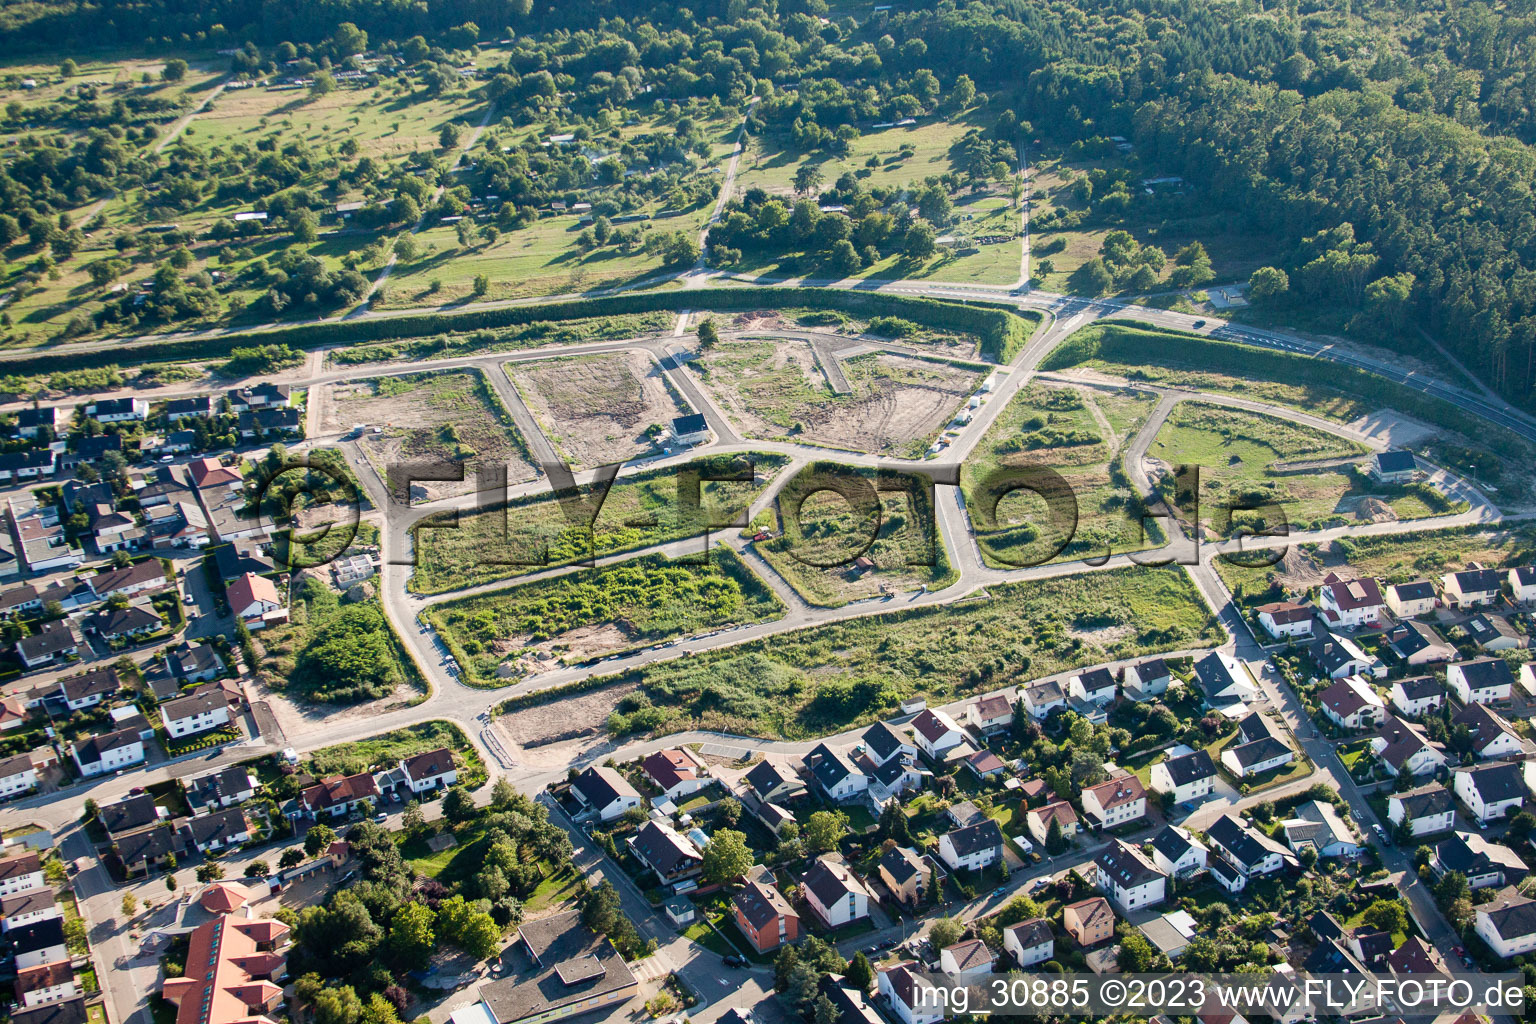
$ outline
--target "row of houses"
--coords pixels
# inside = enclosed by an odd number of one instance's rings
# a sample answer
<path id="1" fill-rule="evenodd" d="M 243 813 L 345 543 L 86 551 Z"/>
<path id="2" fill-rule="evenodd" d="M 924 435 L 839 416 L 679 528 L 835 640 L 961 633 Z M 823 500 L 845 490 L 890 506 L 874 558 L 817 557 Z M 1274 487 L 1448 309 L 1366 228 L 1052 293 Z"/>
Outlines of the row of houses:
<path id="1" fill-rule="evenodd" d="M 25 849 L 0 857 L 0 931 L 13 953 L 15 1004 L 23 1013 L 12 1013 L 12 1019 L 28 1019 L 26 1013 L 59 1004 L 79 1001 L 84 992 L 74 972 L 64 932 L 64 912 L 51 886 L 47 884 L 39 850 Z"/>
<path id="2" fill-rule="evenodd" d="M 1474 564 L 1463 570 L 1443 574 L 1438 580 L 1419 579 L 1382 587 L 1375 578 L 1351 578 L 1330 572 L 1317 590 L 1316 608 L 1287 601 L 1269 603 L 1256 609 L 1257 618 L 1267 633 L 1277 641 L 1312 636 L 1315 618 L 1320 617 L 1327 627 L 1348 629 L 1375 628 L 1385 624 L 1388 611 L 1399 620 L 1408 620 L 1431 614 L 1438 607 L 1463 610 L 1493 606 L 1503 598 L 1506 586 L 1512 602 L 1522 605 L 1536 604 L 1536 565 L 1494 570 Z"/>

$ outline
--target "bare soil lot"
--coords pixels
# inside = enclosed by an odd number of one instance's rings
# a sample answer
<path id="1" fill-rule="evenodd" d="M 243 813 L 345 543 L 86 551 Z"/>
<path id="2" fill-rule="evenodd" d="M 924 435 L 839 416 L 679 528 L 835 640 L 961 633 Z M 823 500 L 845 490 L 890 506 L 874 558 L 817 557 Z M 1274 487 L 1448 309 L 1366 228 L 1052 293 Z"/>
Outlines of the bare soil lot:
<path id="1" fill-rule="evenodd" d="M 646 430 L 651 427 L 665 428 L 672 419 L 688 411 L 680 407 L 659 367 L 647 352 L 635 351 L 507 363 L 503 368 L 553 445 L 573 466 L 588 467 L 629 460 L 652 450 L 656 446 Z"/>
<path id="2" fill-rule="evenodd" d="M 520 766 L 540 768 L 562 768 L 603 748 L 615 746 L 605 730 L 608 718 L 624 697 L 639 688 L 637 683 L 604 688 L 504 714 L 495 719 L 493 726 L 508 749 L 508 753 Z"/>
<path id="3" fill-rule="evenodd" d="M 371 461 L 381 469 L 403 461 L 445 460 L 464 464 L 465 481 L 418 483 L 415 499 L 430 500 L 469 492 L 477 464 L 506 465 L 510 484 L 535 479 L 537 472 L 528 459 L 525 442 L 479 369 L 456 370 L 369 378 L 326 386 L 319 429 L 323 435 L 346 431 L 361 423 L 369 428 L 358 443 Z M 382 427 L 382 433 L 372 433 L 373 427 Z"/>
<path id="4" fill-rule="evenodd" d="M 837 449 L 918 457 L 951 419 L 966 396 L 974 391 L 984 376 L 978 371 L 948 363 L 883 352 L 868 353 L 840 360 L 852 392 L 835 394 L 809 343 L 800 340 L 763 338 L 723 342 L 694 363 L 719 403 L 748 436 L 770 439 L 790 438 Z"/>

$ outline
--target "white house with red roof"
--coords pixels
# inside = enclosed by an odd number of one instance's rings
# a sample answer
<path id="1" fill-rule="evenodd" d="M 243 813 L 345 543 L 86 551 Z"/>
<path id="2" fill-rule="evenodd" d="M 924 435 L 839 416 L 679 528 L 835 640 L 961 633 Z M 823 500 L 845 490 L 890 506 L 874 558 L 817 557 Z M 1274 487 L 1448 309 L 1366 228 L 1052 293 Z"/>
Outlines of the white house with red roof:
<path id="1" fill-rule="evenodd" d="M 942 760 L 945 753 L 965 741 L 965 734 L 950 716 L 942 710 L 925 709 L 912 720 L 914 739 L 918 747 L 929 756 L 937 760 Z"/>
<path id="2" fill-rule="evenodd" d="M 243 478 L 237 470 L 226 467 L 215 457 L 211 456 L 196 460 L 190 464 L 189 471 L 194 485 L 200 490 L 223 488 L 242 485 Z"/>
<path id="3" fill-rule="evenodd" d="M 676 748 L 656 751 L 642 760 L 641 767 L 646 775 L 668 799 L 673 801 L 706 787 L 711 780 L 705 766 L 686 749 Z"/>
<path id="4" fill-rule="evenodd" d="M 1269 635 L 1277 640 L 1312 635 L 1313 609 L 1291 602 L 1274 602 L 1260 606 L 1256 609 L 1259 621 Z"/>
<path id="5" fill-rule="evenodd" d="M 1376 580 L 1371 578 L 1357 579 L 1346 579 L 1335 573 L 1328 573 L 1319 592 L 1318 604 L 1325 618 L 1331 626 L 1352 628 L 1378 625 L 1385 608 L 1385 599 Z"/>
<path id="6" fill-rule="evenodd" d="M 1081 802 L 1084 816 L 1095 826 L 1113 828 L 1142 819 L 1146 816 L 1147 805 L 1145 789 L 1136 775 L 1128 774 L 1081 789 Z"/>
<path id="7" fill-rule="evenodd" d="M 227 586 L 226 596 L 233 615 L 245 623 L 248 629 L 255 630 L 287 622 L 287 611 L 282 602 L 275 583 L 271 579 L 248 572 Z"/>

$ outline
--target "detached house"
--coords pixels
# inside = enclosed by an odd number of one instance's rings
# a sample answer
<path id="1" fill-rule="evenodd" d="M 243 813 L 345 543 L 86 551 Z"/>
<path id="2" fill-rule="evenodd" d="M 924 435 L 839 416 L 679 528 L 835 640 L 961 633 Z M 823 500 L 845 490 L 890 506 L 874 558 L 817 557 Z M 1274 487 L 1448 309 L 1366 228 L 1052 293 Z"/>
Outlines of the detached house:
<path id="1" fill-rule="evenodd" d="M 1204 798 L 1212 792 L 1218 772 L 1207 751 L 1199 750 L 1189 754 L 1159 762 L 1153 765 L 1150 771 L 1150 779 L 1153 791 L 1171 795 L 1174 804 L 1185 804 Z"/>
<path id="2" fill-rule="evenodd" d="M 830 802 L 839 803 L 855 799 L 867 791 L 869 787 L 869 778 L 836 752 L 823 743 L 817 745 L 805 758 L 805 766 L 815 786 Z"/>
<path id="3" fill-rule="evenodd" d="M 865 754 L 873 764 L 884 765 L 894 760 L 915 761 L 917 754 L 917 748 L 883 722 L 877 722 L 864 732 L 862 739 Z"/>
<path id="4" fill-rule="evenodd" d="M 1221 755 L 1223 765 L 1236 777 L 1242 778 L 1278 768 L 1294 761 L 1294 751 L 1279 732 L 1262 712 L 1252 712 L 1239 722 L 1239 743 L 1224 750 Z"/>
<path id="5" fill-rule="evenodd" d="M 608 822 L 616 819 L 628 811 L 642 806 L 642 797 L 618 771 L 605 766 L 593 766 L 580 773 L 571 785 L 571 793 L 589 812 L 597 815 L 601 821 Z"/>
<path id="6" fill-rule="evenodd" d="M 1101 667 L 1070 676 L 1068 684 L 1068 696 L 1077 700 L 1103 705 L 1113 702 L 1116 692 L 1116 684 L 1113 674 L 1107 669 Z"/>
<path id="7" fill-rule="evenodd" d="M 1496 570 L 1477 567 L 1459 572 L 1446 574 L 1441 577 L 1442 590 L 1446 604 L 1453 608 L 1465 608 L 1493 604 L 1499 597 L 1503 580 L 1501 573 Z"/>
<path id="8" fill-rule="evenodd" d="M 1373 627 L 1378 624 L 1385 606 L 1385 600 L 1375 579 L 1346 579 L 1330 572 L 1325 578 L 1319 591 L 1318 604 L 1328 625 L 1337 628 Z"/>
<path id="9" fill-rule="evenodd" d="M 1066 707 L 1067 695 L 1060 683 L 1054 680 L 1045 680 L 1023 687 L 1020 691 L 1020 698 L 1023 705 L 1036 720 L 1044 721 L 1054 709 Z"/>
<path id="10" fill-rule="evenodd" d="M 1216 852 L 1229 864 L 1244 876 L 1269 874 L 1278 871 L 1288 863 L 1295 864 L 1295 859 L 1285 847 L 1229 814 L 1223 814 L 1206 830 L 1206 839 L 1212 850 Z"/>
<path id="11" fill-rule="evenodd" d="M 381 793 L 372 774 L 364 772 L 348 776 L 337 775 L 325 778 L 302 790 L 296 799 L 294 809 L 289 812 L 291 817 L 307 817 L 317 819 L 341 817 L 356 810 L 364 801 L 374 805 Z"/>
<path id="12" fill-rule="evenodd" d="M 802 879 L 802 888 L 807 904 L 828 928 L 838 928 L 869 916 L 868 908 L 872 895 L 863 882 L 844 863 L 822 856 L 815 861 Z"/>
<path id="13" fill-rule="evenodd" d="M 1433 611 L 1437 602 L 1437 594 L 1434 586 L 1429 580 L 1418 580 L 1389 586 L 1386 591 L 1386 603 L 1391 612 L 1400 619 L 1407 619 L 1429 614 Z"/>
<path id="14" fill-rule="evenodd" d="M 1496 712 L 1481 704 L 1468 704 L 1452 720 L 1453 726 L 1466 726 L 1473 741 L 1473 750 L 1479 759 L 1487 760 L 1515 756 L 1523 751 L 1522 742 L 1505 719 Z"/>
<path id="15" fill-rule="evenodd" d="M 1109 846 L 1095 858 L 1097 885 L 1113 903 L 1125 913 L 1159 904 L 1165 899 L 1167 876 L 1161 871 L 1137 848 L 1117 839 L 1112 839 Z"/>
<path id="16" fill-rule="evenodd" d="M 1354 857 L 1362 851 L 1361 844 L 1341 818 L 1332 804 L 1317 800 L 1313 800 L 1296 808 L 1296 817 L 1284 821 L 1282 825 L 1287 844 L 1291 850 L 1300 853 L 1302 849 L 1310 847 L 1321 858 Z"/>
<path id="17" fill-rule="evenodd" d="M 1377 662 L 1352 641 L 1344 637 L 1325 632 L 1314 640 L 1309 649 L 1309 655 L 1323 677 L 1337 680 L 1353 675 L 1376 674 Z M 1384 665 L 1380 674 L 1385 674 Z"/>
<path id="18" fill-rule="evenodd" d="M 1450 793 L 1438 783 L 1432 783 L 1390 795 L 1388 802 L 1388 819 L 1397 828 L 1407 821 L 1413 837 L 1431 835 L 1450 830 L 1454 824 L 1454 804 Z"/>
<path id="19" fill-rule="evenodd" d="M 130 727 L 95 736 L 76 742 L 70 750 L 81 775 L 88 778 L 143 763 L 146 758 L 143 736 L 140 728 Z"/>
<path id="20" fill-rule="evenodd" d="M 1400 663 L 1413 667 L 1449 662 L 1456 657 L 1456 649 L 1444 639 L 1434 627 L 1424 623 L 1410 620 L 1399 623 L 1383 636 L 1388 648 Z"/>
<path id="21" fill-rule="evenodd" d="M 1447 670 L 1447 684 L 1452 693 L 1464 704 L 1473 703 L 1487 704 L 1510 700 L 1512 695 L 1513 675 L 1507 663 L 1501 659 L 1481 658 L 1470 661 L 1450 665 Z"/>
<path id="22" fill-rule="evenodd" d="M 799 915 L 795 912 L 787 899 L 772 883 L 771 876 L 761 879 L 749 879 L 733 898 L 736 924 L 758 953 L 763 954 L 779 948 L 782 944 L 796 942 L 799 936 Z"/>
<path id="23" fill-rule="evenodd" d="M 1007 927 L 1003 933 L 1004 949 L 1018 968 L 1024 969 L 1051 959 L 1054 953 L 1054 936 L 1049 922 L 1043 918 L 1032 918 Z"/>
<path id="24" fill-rule="evenodd" d="M 227 697 L 221 688 L 214 684 L 205 684 L 187 696 L 173 699 L 159 705 L 159 713 L 170 737 L 178 738 L 229 726 L 231 722 Z"/>
<path id="25" fill-rule="evenodd" d="M 648 820 L 641 829 L 628 840 L 628 845 L 639 861 L 651 869 L 663 885 L 670 885 L 698 875 L 702 867 L 702 855 L 692 843 L 680 836 L 669 826 Z"/>
<path id="26" fill-rule="evenodd" d="M 1417 718 L 1441 707 L 1445 702 L 1445 690 L 1432 676 L 1418 676 L 1399 680 L 1392 684 L 1390 692 L 1392 705 L 1402 714 Z"/>
<path id="27" fill-rule="evenodd" d="M 1464 628 L 1480 649 L 1492 652 L 1500 652 L 1508 650 L 1525 649 L 1530 646 L 1530 638 L 1518 629 L 1504 616 L 1491 613 L 1479 613 L 1468 619 L 1464 624 Z"/>
<path id="28" fill-rule="evenodd" d="M 1526 566 L 1508 569 L 1507 574 L 1507 581 L 1511 589 L 1513 600 L 1518 603 L 1528 604 L 1536 600 L 1536 566 Z"/>
<path id="29" fill-rule="evenodd" d="M 242 808 L 237 806 L 216 811 L 187 819 L 182 826 L 186 841 L 201 853 L 205 854 L 233 848 L 248 842 L 251 837 L 250 824 Z"/>
<path id="30" fill-rule="evenodd" d="M 918 972 L 925 969 L 913 961 L 904 961 L 891 966 L 879 968 L 877 972 L 877 991 L 887 1002 L 893 1016 L 902 1024 L 935 1024 L 948 1018 L 948 991 L 925 980 Z M 851 1019 L 839 1017 L 839 1024 L 861 1024 Z"/>
<path id="31" fill-rule="evenodd" d="M 1503 762 L 1458 769 L 1452 772 L 1452 790 L 1480 822 L 1499 820 L 1518 812 L 1528 792 L 1519 764 Z"/>
<path id="32" fill-rule="evenodd" d="M 1513 888 L 1509 888 L 1499 892 L 1490 902 L 1475 907 L 1474 930 L 1496 955 L 1507 960 L 1536 949 L 1536 903 Z"/>
<path id="33" fill-rule="evenodd" d="M 882 855 L 878 868 L 881 879 L 898 901 L 907 906 L 917 906 L 928 889 L 929 866 L 922 856 L 910 848 L 897 846 Z"/>
<path id="34" fill-rule="evenodd" d="M 1386 718 L 1385 704 L 1375 690 L 1361 676 L 1356 675 L 1344 678 L 1325 689 L 1317 696 L 1324 715 L 1338 726 L 1349 729 L 1361 729 L 1380 725 Z"/>
<path id="35" fill-rule="evenodd" d="M 1421 726 L 1389 715 L 1371 742 L 1371 749 L 1386 770 L 1394 777 L 1404 773 L 1417 776 L 1432 773 L 1447 763 L 1446 756 L 1439 745 L 1431 742 Z"/>
<path id="36" fill-rule="evenodd" d="M 0 897 L 8 897 L 29 890 L 44 887 L 45 881 L 38 852 L 29 850 L 0 859 Z"/>
<path id="37" fill-rule="evenodd" d="M 1093 825 L 1100 828 L 1114 828 L 1144 819 L 1146 815 L 1146 795 L 1140 780 L 1132 773 L 1081 789 L 1081 804 L 1084 816 Z"/>
<path id="38" fill-rule="evenodd" d="M 15 649 L 18 657 L 28 669 L 36 669 L 60 659 L 75 655 L 79 649 L 79 640 L 68 619 L 60 619 L 44 623 L 36 634 L 24 637 L 17 641 Z"/>
<path id="39" fill-rule="evenodd" d="M 1259 698 L 1260 692 L 1248 671 L 1236 658 L 1226 652 L 1216 651 L 1205 656 L 1195 663 L 1195 683 L 1209 707 L 1218 708 L 1240 703 L 1251 703 Z"/>
<path id="40" fill-rule="evenodd" d="M 1038 843 L 1044 844 L 1047 840 L 1052 822 L 1058 825 L 1062 838 L 1070 841 L 1078 832 L 1078 820 L 1075 812 L 1070 804 L 1063 800 L 1055 800 L 1039 807 L 1027 810 L 1025 816 L 1026 828 Z"/>
<path id="41" fill-rule="evenodd" d="M 949 832 L 940 838 L 938 848 L 939 857 L 953 870 L 979 871 L 1001 860 L 1003 855 L 1003 837 L 997 822 L 988 818 L 975 824 Z"/>
<path id="42" fill-rule="evenodd" d="M 1519 856 L 1509 847 L 1487 841 L 1479 833 L 1458 831 L 1437 843 L 1433 847 L 1429 864 L 1432 874 L 1438 879 L 1449 873 L 1460 873 L 1466 878 L 1471 889 L 1518 884 L 1528 875 L 1529 870 Z"/>
<path id="43" fill-rule="evenodd" d="M 1116 918 L 1108 901 L 1103 897 L 1096 896 L 1063 907 L 1063 928 L 1081 948 L 1089 948 L 1113 938 Z"/>
<path id="44" fill-rule="evenodd" d="M 1310 608 L 1291 602 L 1275 602 L 1259 606 L 1256 610 L 1259 622 L 1264 629 L 1273 639 L 1280 640 L 1311 636 L 1312 630 L 1313 613 Z"/>
<path id="45" fill-rule="evenodd" d="M 1171 676 L 1164 660 L 1160 658 L 1153 658 L 1127 667 L 1124 671 L 1122 681 L 1123 693 L 1128 700 L 1139 702 L 1149 700 L 1166 692 Z"/>
<path id="46" fill-rule="evenodd" d="M 914 739 L 918 747 L 931 758 L 942 762 L 946 753 L 964 741 L 965 737 L 958 725 L 945 712 L 925 709 L 912 720 Z"/>
<path id="47" fill-rule="evenodd" d="M 452 752 L 446 747 L 441 747 L 407 757 L 400 762 L 400 768 L 406 786 L 414 795 L 428 794 L 453 786 L 458 780 Z"/>
<path id="48" fill-rule="evenodd" d="M 33 763 L 29 754 L 20 754 L 0 761 L 0 798 L 8 798 L 34 790 L 37 785 L 37 770 Z"/>
<path id="49" fill-rule="evenodd" d="M 966 706 L 967 719 L 972 726 L 982 733 L 990 735 L 1006 729 L 1012 724 L 1014 713 L 1013 703 L 1001 694 L 993 694 L 979 698 Z"/>
<path id="50" fill-rule="evenodd" d="M 102 701 L 118 692 L 122 687 L 121 680 L 115 667 L 97 668 L 82 674 L 59 679 L 59 692 L 70 711 L 78 711 L 99 705 Z"/>
<path id="51" fill-rule="evenodd" d="M 1193 834 L 1172 824 L 1166 826 L 1151 840 L 1153 865 L 1170 877 L 1188 877 L 1198 874 L 1205 869 L 1209 851 Z"/>
<path id="52" fill-rule="evenodd" d="M 258 786 L 257 780 L 244 768 L 239 766 L 230 766 L 208 774 L 192 778 L 183 783 L 187 803 L 195 813 L 238 805 L 252 799 Z"/>
<path id="53" fill-rule="evenodd" d="M 287 612 L 283 605 L 275 584 L 271 579 L 247 572 L 226 588 L 226 596 L 233 615 L 245 623 L 248 629 L 256 630 L 287 621 Z"/>

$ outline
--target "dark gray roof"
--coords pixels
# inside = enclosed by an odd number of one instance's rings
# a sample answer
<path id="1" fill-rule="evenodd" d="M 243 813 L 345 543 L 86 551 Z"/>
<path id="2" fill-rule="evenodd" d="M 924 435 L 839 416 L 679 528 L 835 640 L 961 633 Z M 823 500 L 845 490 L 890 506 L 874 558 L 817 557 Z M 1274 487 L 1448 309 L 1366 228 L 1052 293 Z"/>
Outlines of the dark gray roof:
<path id="1" fill-rule="evenodd" d="M 1414 601 L 1430 599 L 1436 597 L 1436 591 L 1433 583 L 1427 580 L 1417 580 L 1393 585 L 1392 589 L 1400 599 L 1407 601 Z"/>
<path id="2" fill-rule="evenodd" d="M 90 625 L 99 634 L 106 637 L 120 636 L 136 631 L 158 627 L 163 624 L 163 619 L 156 613 L 140 606 L 131 606 L 126 608 L 98 610 L 91 618 Z"/>
<path id="3" fill-rule="evenodd" d="M 51 887 L 43 886 L 9 896 L 0 899 L 0 919 L 45 910 L 57 905 L 55 894 Z"/>
<path id="4" fill-rule="evenodd" d="M 793 780 L 782 773 L 774 763 L 765 759 L 752 768 L 744 778 L 748 785 L 761 794 L 771 793 L 777 787 Z"/>
<path id="5" fill-rule="evenodd" d="M 702 858 L 693 845 L 670 829 L 664 828 L 653 821 L 648 821 L 632 841 L 633 848 L 649 865 L 665 878 L 671 876 L 700 862 Z"/>
<path id="6" fill-rule="evenodd" d="M 1188 852 L 1193 846 L 1192 842 L 1171 825 L 1167 825 L 1150 841 L 1153 848 L 1171 862 L 1176 862 Z"/>
<path id="7" fill-rule="evenodd" d="M 202 805 L 216 803 L 248 788 L 249 784 L 248 771 L 243 767 L 231 765 L 212 773 L 193 780 L 187 787 L 187 794 L 190 802 Z"/>
<path id="8" fill-rule="evenodd" d="M 840 876 L 830 868 L 824 858 L 818 858 L 802 878 L 802 883 L 806 889 L 813 893 L 824 907 L 831 907 L 851 891 Z"/>
<path id="9" fill-rule="evenodd" d="M 481 986 L 480 995 L 498 1024 L 507 1024 L 574 1003 L 603 998 L 616 991 L 636 986 L 636 980 L 608 939 L 581 926 L 579 910 L 524 924 L 519 930 L 520 941 L 513 948 L 520 951 L 513 975 Z M 561 977 L 561 965 L 580 966 L 582 961 L 602 969 L 565 973 L 572 979 L 569 985 Z"/>
<path id="10" fill-rule="evenodd" d="M 20 639 L 16 647 L 29 658 L 34 659 L 54 655 L 78 646 L 78 640 L 66 620 L 55 620 L 43 624 L 40 633 Z"/>
<path id="11" fill-rule="evenodd" d="M 577 777 L 573 785 L 592 807 L 601 809 L 608 806 L 624 796 L 638 796 L 631 785 L 615 769 L 599 766 L 588 768 Z"/>
<path id="12" fill-rule="evenodd" d="M 1436 869 L 1441 872 L 1458 872 L 1470 878 L 1499 872 L 1503 883 L 1517 882 L 1529 872 L 1516 852 L 1508 847 L 1487 841 L 1479 833 L 1455 832 L 1435 845 L 1434 854 Z"/>
<path id="13" fill-rule="evenodd" d="M 76 743 L 75 748 L 79 759 L 82 764 L 92 763 L 100 760 L 103 753 L 131 745 L 142 741 L 139 728 L 124 728 L 115 731 L 91 737 Z"/>
<path id="14" fill-rule="evenodd" d="M 818 784 L 825 790 L 830 790 L 856 772 L 843 758 L 824 744 L 819 744 L 805 757 L 805 764 Z"/>
<path id="15" fill-rule="evenodd" d="M 1166 876 L 1148 861 L 1140 851 L 1117 838 L 1111 840 L 1110 845 L 1100 852 L 1094 860 L 1098 870 L 1122 888 L 1132 888 Z"/>
<path id="16" fill-rule="evenodd" d="M 1264 859 L 1269 853 L 1275 852 L 1273 845 L 1267 843 L 1255 832 L 1228 814 L 1224 814 L 1206 829 L 1207 838 L 1218 844 L 1239 862 L 1241 866 L 1250 867 Z"/>
<path id="17" fill-rule="evenodd" d="M 1388 450 L 1376 454 L 1375 459 L 1376 465 L 1382 473 L 1393 473 L 1414 471 L 1416 467 L 1415 459 L 1412 453 L 1404 450 Z"/>
<path id="18" fill-rule="evenodd" d="M 675 434 L 682 435 L 698 432 L 707 429 L 707 422 L 704 415 L 696 413 L 674 418 L 672 422 L 672 428 Z"/>
<path id="19" fill-rule="evenodd" d="M 882 762 L 895 756 L 905 744 L 884 722 L 877 722 L 864 733 L 863 742 L 876 760 Z"/>
<path id="20" fill-rule="evenodd" d="M 1512 763 L 1500 763 L 1457 769 L 1456 774 L 1469 775 L 1473 787 L 1486 803 L 1497 802 L 1515 798 L 1523 798 L 1527 791 L 1523 781 L 1520 766 Z"/>
<path id="21" fill-rule="evenodd" d="M 17 927 L 5 933 L 7 937 L 14 945 L 14 952 L 19 954 L 37 951 L 64 944 L 65 940 L 62 916 L 33 922 Z"/>
<path id="22" fill-rule="evenodd" d="M 759 928 L 780 917 L 798 917 L 783 894 L 766 881 L 748 880 L 734 898 L 734 903 L 754 928 Z"/>
<path id="23" fill-rule="evenodd" d="M 1496 592 L 1500 590 L 1504 575 L 1500 571 L 1492 569 L 1470 569 L 1451 574 L 1462 594 Z"/>
<path id="24" fill-rule="evenodd" d="M 1510 667 L 1504 660 L 1497 658 L 1482 658 L 1457 664 L 1471 689 L 1479 689 L 1513 684 L 1513 677 Z"/>
<path id="25" fill-rule="evenodd" d="M 177 835 L 176 829 L 169 826 L 161 826 L 142 830 L 120 838 L 114 844 L 123 863 L 131 868 L 141 863 L 153 862 L 171 853 L 180 854 L 185 850 Z"/>
<path id="26" fill-rule="evenodd" d="M 183 826 L 194 843 L 201 845 L 224 840 L 248 831 L 249 827 L 243 811 L 238 806 L 187 819 Z"/>
<path id="27" fill-rule="evenodd" d="M 1444 787 L 1437 783 L 1432 783 L 1427 785 L 1392 795 L 1392 799 L 1397 799 L 1402 805 L 1409 821 L 1446 812 L 1453 809 L 1453 800 L 1451 794 Z"/>
<path id="28" fill-rule="evenodd" d="M 99 816 L 102 825 L 110 836 L 126 832 L 152 824 L 159 820 L 158 807 L 152 795 L 145 793 L 131 796 L 114 803 L 100 805 Z"/>
<path id="29" fill-rule="evenodd" d="M 1448 646 L 1444 638 L 1430 625 L 1413 620 L 1405 620 L 1386 633 L 1385 638 L 1393 653 L 1399 657 L 1405 659 L 1431 646 Z"/>
<path id="30" fill-rule="evenodd" d="M 881 856 L 879 866 L 884 869 L 897 884 L 903 884 L 910 878 L 919 873 L 919 862 L 915 862 L 901 847 L 894 847 Z"/>
<path id="31" fill-rule="evenodd" d="M 209 684 L 205 687 L 200 687 L 191 694 L 165 702 L 161 707 L 165 717 L 169 722 L 192 717 L 228 707 L 228 697 L 217 684 Z"/>
<path id="32" fill-rule="evenodd" d="M 1478 912 L 1487 915 L 1497 934 L 1507 940 L 1529 935 L 1536 932 L 1536 902 L 1525 897 L 1513 889 L 1507 889 L 1497 894 L 1493 901 L 1476 908 Z"/>
<path id="33" fill-rule="evenodd" d="M 1049 922 L 1044 918 L 1033 918 L 1018 923 L 1009 927 L 1006 931 L 1014 934 L 1021 948 L 1028 949 L 1053 940 L 1054 936 Z"/>
<path id="34" fill-rule="evenodd" d="M 109 695 L 121 688 L 121 682 L 115 667 L 108 666 L 104 668 L 97 668 L 80 675 L 67 677 L 60 680 L 61 689 L 67 700 L 77 701 L 93 695 Z"/>
<path id="35" fill-rule="evenodd" d="M 1182 786 L 1201 779 L 1217 776 L 1217 770 L 1208 752 L 1203 749 L 1186 755 L 1164 761 L 1163 764 L 1176 786 Z"/>
<path id="36" fill-rule="evenodd" d="M 1243 768 L 1264 762 L 1291 752 L 1291 748 L 1285 742 L 1273 737 L 1266 737 L 1228 749 Z"/>
<path id="37" fill-rule="evenodd" d="M 1444 689 L 1436 679 L 1430 676 L 1408 677 L 1396 682 L 1402 690 L 1407 700 L 1418 700 L 1436 696 L 1444 697 Z"/>
<path id="38" fill-rule="evenodd" d="M 996 821 L 989 817 L 974 824 L 951 831 L 947 834 L 957 855 L 962 857 L 973 852 L 1001 847 L 1003 840 L 1002 834 Z"/>
<path id="39" fill-rule="evenodd" d="M 58 1002 L 50 1003 L 27 1009 L 16 1009 L 11 1012 L 10 1017 L 12 1024 L 85 1024 L 88 1017 L 83 996 Z"/>

